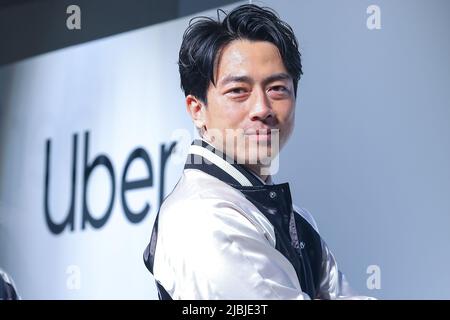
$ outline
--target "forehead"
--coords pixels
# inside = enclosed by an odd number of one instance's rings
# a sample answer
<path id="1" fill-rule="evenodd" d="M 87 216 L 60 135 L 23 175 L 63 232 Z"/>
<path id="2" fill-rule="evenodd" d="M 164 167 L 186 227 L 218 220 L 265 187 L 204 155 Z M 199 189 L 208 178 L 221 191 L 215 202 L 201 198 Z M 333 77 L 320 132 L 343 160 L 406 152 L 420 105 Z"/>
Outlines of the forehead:
<path id="1" fill-rule="evenodd" d="M 230 76 L 248 76 L 257 79 L 261 77 L 266 77 L 275 73 L 288 73 L 285 67 L 278 48 L 273 44 L 266 41 L 234 40 L 224 47 L 221 51 L 218 58 L 216 70 L 216 79 L 218 83 L 224 78 Z"/>

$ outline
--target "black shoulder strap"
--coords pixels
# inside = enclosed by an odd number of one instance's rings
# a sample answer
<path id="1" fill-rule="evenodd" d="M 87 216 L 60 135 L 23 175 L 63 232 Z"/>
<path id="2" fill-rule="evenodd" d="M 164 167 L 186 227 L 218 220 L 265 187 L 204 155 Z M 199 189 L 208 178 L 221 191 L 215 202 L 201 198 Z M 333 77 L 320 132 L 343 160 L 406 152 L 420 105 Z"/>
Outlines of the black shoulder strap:
<path id="1" fill-rule="evenodd" d="M 5 281 L 5 279 L 0 275 L 0 300 L 17 300 L 18 298 L 17 294 L 14 287 L 12 285 Z"/>
<path id="2" fill-rule="evenodd" d="M 165 289 L 159 282 L 155 280 L 158 291 L 158 294 L 159 300 L 173 300 L 170 295 L 169 295 Z"/>
<path id="3" fill-rule="evenodd" d="M 158 211 L 155 222 L 153 228 L 150 241 L 144 252 L 143 259 L 144 257 L 144 263 L 148 270 L 153 274 L 154 261 L 155 257 L 156 246 L 158 233 L 158 223 L 159 211 Z M 161 284 L 155 279 L 155 282 L 157 287 L 159 300 L 173 300 Z"/>

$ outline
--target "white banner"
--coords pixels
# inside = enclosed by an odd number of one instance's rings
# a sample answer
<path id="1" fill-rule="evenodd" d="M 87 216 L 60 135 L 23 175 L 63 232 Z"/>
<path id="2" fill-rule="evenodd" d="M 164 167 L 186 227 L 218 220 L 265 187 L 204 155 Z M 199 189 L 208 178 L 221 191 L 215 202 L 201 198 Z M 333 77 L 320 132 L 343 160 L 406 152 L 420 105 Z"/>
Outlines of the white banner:
<path id="1" fill-rule="evenodd" d="M 1 100 L 0 211 L 1 232 L 0 237 L 1 265 L 15 280 L 20 295 L 26 299 L 119 298 L 157 298 L 153 280 L 143 263 L 142 254 L 149 240 L 154 219 L 162 198 L 172 189 L 179 177 L 184 163 L 183 148 L 194 137 L 195 131 L 184 105 L 184 96 L 180 88 L 177 61 L 182 34 L 188 23 L 188 18 L 157 25 L 41 55 L 0 69 Z M 184 127 L 184 137 L 174 135 L 174 131 Z"/>

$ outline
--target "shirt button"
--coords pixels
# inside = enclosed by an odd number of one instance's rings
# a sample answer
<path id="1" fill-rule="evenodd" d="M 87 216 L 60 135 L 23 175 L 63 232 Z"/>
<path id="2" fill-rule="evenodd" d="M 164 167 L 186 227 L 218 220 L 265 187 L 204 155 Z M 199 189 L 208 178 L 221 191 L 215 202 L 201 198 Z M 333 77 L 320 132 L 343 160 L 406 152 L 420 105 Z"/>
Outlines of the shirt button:
<path id="1" fill-rule="evenodd" d="M 277 196 L 276 192 L 272 191 L 269 193 L 270 198 L 272 198 L 272 199 L 276 197 Z"/>

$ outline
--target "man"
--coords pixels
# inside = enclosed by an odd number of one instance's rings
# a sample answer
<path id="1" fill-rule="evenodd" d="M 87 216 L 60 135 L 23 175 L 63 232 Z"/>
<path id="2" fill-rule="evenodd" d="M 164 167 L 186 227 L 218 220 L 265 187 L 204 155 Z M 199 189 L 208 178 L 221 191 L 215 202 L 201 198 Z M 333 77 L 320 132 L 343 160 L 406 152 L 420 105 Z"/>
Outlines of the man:
<path id="1" fill-rule="evenodd" d="M 187 109 L 202 139 L 194 141 L 191 146 L 182 177 L 172 192 L 163 202 L 155 222 L 150 242 L 144 254 L 145 265 L 155 277 L 160 299 L 326 299 L 345 298 L 351 295 L 348 285 L 339 270 L 332 254 L 320 236 L 313 218 L 306 210 L 293 206 L 288 183 L 274 184 L 270 175 L 270 169 L 279 151 L 285 144 L 293 130 L 298 81 L 303 73 L 297 41 L 291 28 L 270 10 L 253 5 L 243 5 L 231 11 L 222 22 L 203 17 L 191 22 L 184 35 L 179 56 L 179 66 L 182 88 L 185 92 Z"/>

